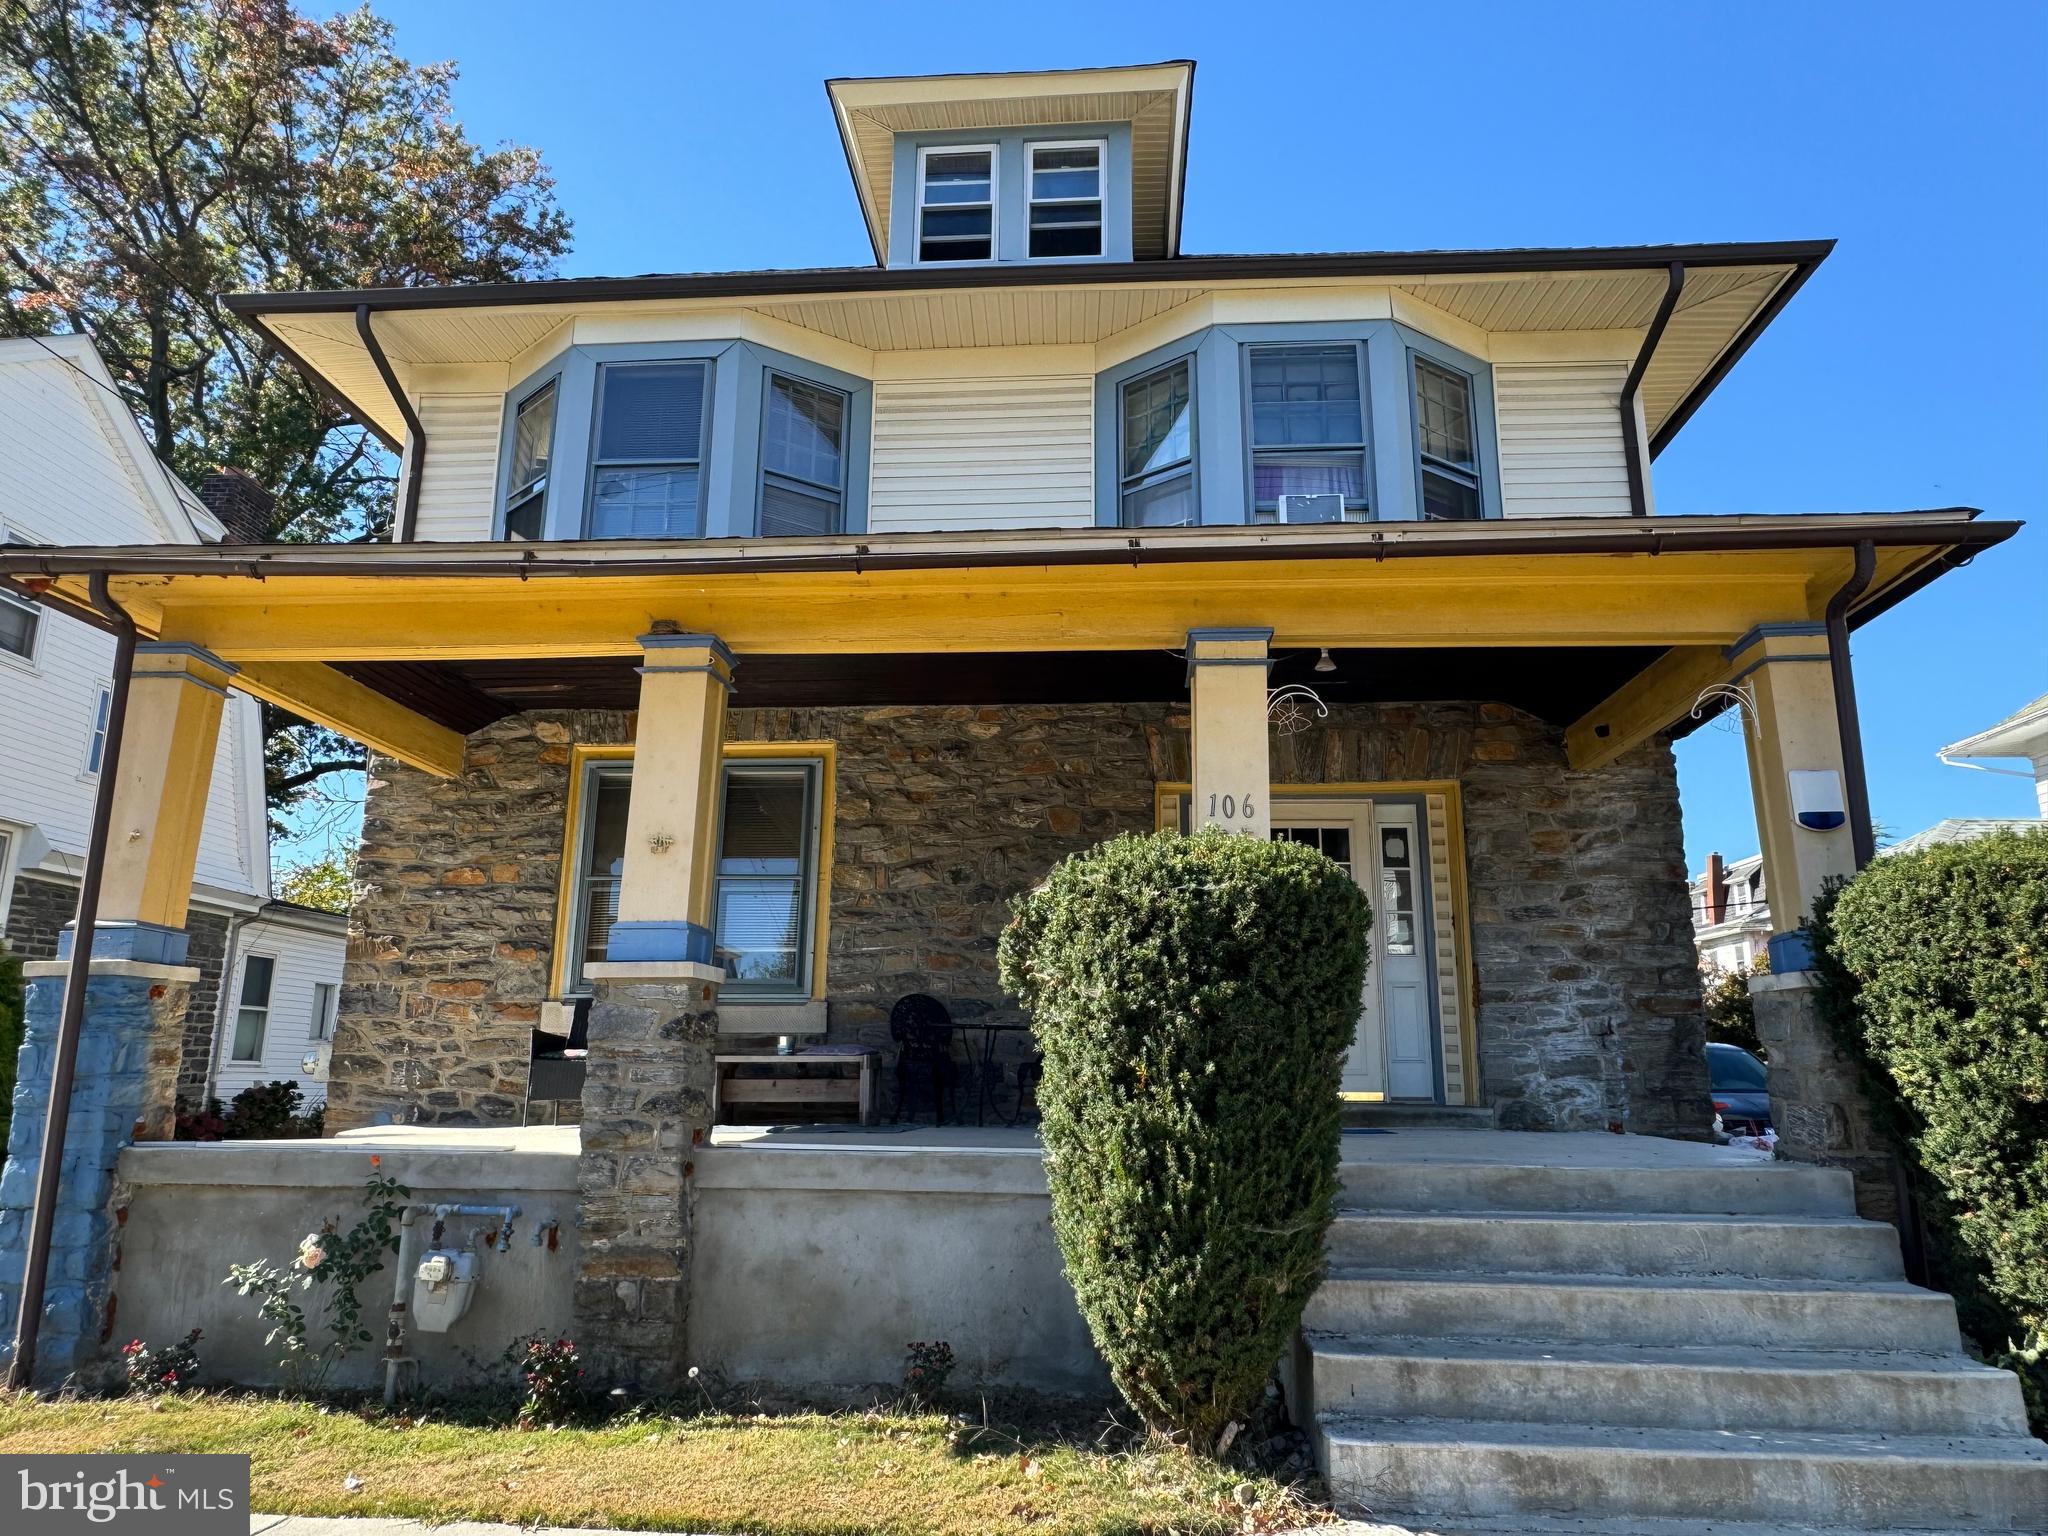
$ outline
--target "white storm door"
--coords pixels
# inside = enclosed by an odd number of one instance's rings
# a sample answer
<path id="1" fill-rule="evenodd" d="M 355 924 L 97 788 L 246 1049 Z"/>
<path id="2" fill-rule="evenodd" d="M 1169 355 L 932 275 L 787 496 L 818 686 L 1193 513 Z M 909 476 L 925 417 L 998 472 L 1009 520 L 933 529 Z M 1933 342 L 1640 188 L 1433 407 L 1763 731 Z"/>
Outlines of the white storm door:
<path id="1" fill-rule="evenodd" d="M 1384 1028 L 1389 1098 L 1435 1101 L 1438 1078 L 1433 1054 L 1431 994 L 1436 980 L 1425 942 L 1418 808 L 1412 805 L 1374 804 L 1370 856 L 1376 879 L 1368 891 L 1374 911 L 1377 940 L 1375 962 Z"/>
<path id="2" fill-rule="evenodd" d="M 1373 875 L 1369 863 L 1372 834 L 1372 807 L 1363 803 L 1339 804 L 1274 801 L 1272 839 L 1297 842 L 1319 849 L 1347 872 L 1371 901 L 1374 895 Z M 1343 1066 L 1340 1092 L 1374 1099 L 1387 1097 L 1387 1072 L 1381 1018 L 1379 942 L 1375 939 L 1370 969 L 1363 990 L 1354 1039 Z"/>

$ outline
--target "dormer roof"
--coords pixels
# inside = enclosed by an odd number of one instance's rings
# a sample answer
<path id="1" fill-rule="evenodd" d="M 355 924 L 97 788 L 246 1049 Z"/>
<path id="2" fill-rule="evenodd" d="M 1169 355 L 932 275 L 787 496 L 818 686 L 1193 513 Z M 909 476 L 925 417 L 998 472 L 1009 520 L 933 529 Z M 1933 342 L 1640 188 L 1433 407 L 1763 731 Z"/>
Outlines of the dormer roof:
<path id="1" fill-rule="evenodd" d="M 1178 252 L 1194 62 L 1179 60 L 1144 65 L 1052 71 L 835 79 L 826 83 L 876 259 L 887 266 L 895 138 L 901 134 L 1127 122 L 1131 126 L 1133 255 L 1139 261 L 1177 256 Z"/>

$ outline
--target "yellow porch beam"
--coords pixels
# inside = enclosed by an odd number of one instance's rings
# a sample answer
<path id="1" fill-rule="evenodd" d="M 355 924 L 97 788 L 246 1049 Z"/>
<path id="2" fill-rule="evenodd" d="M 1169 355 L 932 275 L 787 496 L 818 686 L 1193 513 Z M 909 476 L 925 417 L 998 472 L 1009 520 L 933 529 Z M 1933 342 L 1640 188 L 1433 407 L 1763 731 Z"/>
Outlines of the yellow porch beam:
<path id="1" fill-rule="evenodd" d="M 1577 564 L 1551 559 L 1463 560 L 1428 569 L 1419 561 L 991 568 L 956 570 L 602 577 L 517 583 L 488 578 L 303 577 L 259 583 L 217 579 L 148 591 L 162 606 L 162 635 L 201 644 L 236 662 L 354 660 L 443 660 L 634 655 L 634 637 L 663 624 L 719 635 L 741 654 L 1179 649 L 1189 628 L 1271 627 L 1276 649 L 1310 646 L 1726 645 L 1759 622 L 1808 619 L 1806 572 L 1796 566 L 1734 573 L 1685 559 L 1608 557 Z"/>
<path id="2" fill-rule="evenodd" d="M 234 681 L 239 689 L 362 743 L 375 751 L 442 778 L 452 778 L 462 771 L 465 741 L 462 735 L 403 706 L 329 666 L 318 663 L 267 660 L 242 663 Z"/>
<path id="3" fill-rule="evenodd" d="M 1566 728 L 1565 738 L 1569 768 L 1581 771 L 1600 769 L 1687 714 L 1703 689 L 1730 676 L 1731 667 L 1721 646 L 1676 646 Z"/>

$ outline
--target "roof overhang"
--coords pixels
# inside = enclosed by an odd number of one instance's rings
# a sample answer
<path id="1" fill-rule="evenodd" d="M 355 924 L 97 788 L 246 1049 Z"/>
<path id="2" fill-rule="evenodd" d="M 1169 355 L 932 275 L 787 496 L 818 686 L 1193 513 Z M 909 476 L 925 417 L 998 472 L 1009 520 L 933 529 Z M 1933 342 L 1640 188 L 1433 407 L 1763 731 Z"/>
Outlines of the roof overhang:
<path id="1" fill-rule="evenodd" d="M 826 86 L 877 262 L 888 263 L 895 136 L 907 132 L 979 132 L 1021 127 L 1129 123 L 1132 133 L 1133 251 L 1141 258 L 1173 258 L 1178 252 L 1194 62 L 1181 60 L 1144 65 L 1073 70 L 831 79 Z"/>
<path id="2" fill-rule="evenodd" d="M 1983 731 L 1942 748 L 1938 755 L 1945 760 L 1959 758 L 1963 759 L 2033 757 L 2048 750 L 2048 695 L 2043 695 L 2014 714 Z"/>
<path id="3" fill-rule="evenodd" d="M 697 326 L 755 321 L 875 354 L 906 348 L 1096 344 L 1203 300 L 1257 292 L 1331 290 L 1330 303 L 1353 307 L 1377 294 L 1493 336 L 1609 332 L 1655 343 L 1641 360 L 1640 398 L 1653 454 L 1665 445 L 1833 248 L 1824 241 L 1478 251 L 1181 257 L 1169 260 L 959 269 L 850 268 L 557 280 L 447 287 L 228 295 L 226 306 L 267 336 L 327 394 L 389 441 L 403 440 L 405 419 L 364 338 L 364 317 L 402 385 L 418 394 L 423 369 L 515 364 L 587 324 L 615 335 L 621 324 Z M 1665 325 L 1651 337 L 1677 265 L 1685 280 Z"/>

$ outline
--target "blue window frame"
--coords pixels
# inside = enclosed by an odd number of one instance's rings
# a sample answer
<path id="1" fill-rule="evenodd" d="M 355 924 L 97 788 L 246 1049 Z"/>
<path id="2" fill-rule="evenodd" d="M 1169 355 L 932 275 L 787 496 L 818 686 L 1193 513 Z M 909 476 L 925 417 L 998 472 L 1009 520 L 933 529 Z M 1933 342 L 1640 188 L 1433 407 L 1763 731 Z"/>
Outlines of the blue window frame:
<path id="1" fill-rule="evenodd" d="M 762 536 L 830 535 L 842 531 L 849 401 L 846 392 L 771 369 L 766 375 L 765 414 L 761 440 L 761 484 L 757 526 Z"/>
<path id="2" fill-rule="evenodd" d="M 702 535 L 701 460 L 711 393 L 711 364 L 700 360 L 605 363 L 597 369 L 596 434 L 586 532 L 590 538 L 694 538 Z"/>
<path id="3" fill-rule="evenodd" d="M 507 539 L 539 540 L 544 534 L 549 474 L 560 380 L 552 376 L 519 400 L 513 411 L 511 460 L 508 468 L 503 530 Z"/>
<path id="4" fill-rule="evenodd" d="M 1193 358 L 1183 357 L 1124 382 L 1120 389 L 1119 506 L 1122 525 L 1132 527 L 1171 527 L 1195 525 L 1201 521 L 1195 465 Z"/>
<path id="5" fill-rule="evenodd" d="M 1364 521 L 1370 508 L 1362 344 L 1350 340 L 1325 343 L 1266 343 L 1247 346 L 1245 374 L 1255 522 Z M 1283 519 L 1282 497 L 1289 498 Z"/>
<path id="6" fill-rule="evenodd" d="M 1426 521 L 1473 521 L 1485 516 L 1472 376 L 1419 353 L 1411 353 L 1420 516 Z"/>

